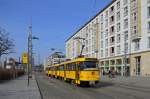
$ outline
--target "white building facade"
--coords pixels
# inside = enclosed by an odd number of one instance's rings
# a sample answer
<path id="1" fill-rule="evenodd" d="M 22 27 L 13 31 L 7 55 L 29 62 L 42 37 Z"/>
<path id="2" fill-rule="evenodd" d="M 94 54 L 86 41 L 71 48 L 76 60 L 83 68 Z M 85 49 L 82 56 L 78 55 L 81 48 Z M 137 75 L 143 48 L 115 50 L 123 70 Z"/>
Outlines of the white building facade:
<path id="1" fill-rule="evenodd" d="M 150 0 L 114 0 L 109 4 L 95 16 L 89 21 L 85 24 L 66 41 L 66 57 L 72 59 L 76 57 L 80 54 L 81 49 L 81 45 L 85 45 L 83 52 L 83 56 L 84 55 L 88 57 L 95 57 L 99 59 L 99 65 L 102 70 L 103 71 L 108 72 L 108 70 L 115 70 L 118 75 L 124 75 L 129 76 L 127 75 L 136 76 L 150 76 L 150 60 L 149 62 L 150 56 Z M 77 40 L 73 38 L 77 38 L 75 37 L 85 38 L 85 40 Z"/>

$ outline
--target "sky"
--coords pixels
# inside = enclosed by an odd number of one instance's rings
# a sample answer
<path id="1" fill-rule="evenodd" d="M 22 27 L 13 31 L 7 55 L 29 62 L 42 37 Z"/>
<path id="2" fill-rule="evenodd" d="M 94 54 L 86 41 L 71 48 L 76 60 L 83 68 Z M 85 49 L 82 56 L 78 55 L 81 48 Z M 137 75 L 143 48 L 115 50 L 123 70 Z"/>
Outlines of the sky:
<path id="1" fill-rule="evenodd" d="M 8 56 L 17 58 L 21 57 L 21 56 L 23 52 L 27 52 L 27 46 L 28 28 L 31 22 L 32 22 L 32 26 L 33 36 L 39 37 L 39 40 L 34 40 L 33 43 L 33 50 L 35 54 L 36 62 L 40 54 L 41 63 L 42 62 L 44 58 L 48 57 L 52 52 L 51 53 L 51 48 L 55 48 L 57 51 L 61 51 L 65 53 L 65 41 L 73 34 L 83 25 L 95 15 L 110 2 L 112 1 L 110 0 L 0 0 L 0 27 L 4 28 L 10 34 L 9 37 L 14 40 L 15 48 L 14 46 L 15 53 L 12 54 Z"/>

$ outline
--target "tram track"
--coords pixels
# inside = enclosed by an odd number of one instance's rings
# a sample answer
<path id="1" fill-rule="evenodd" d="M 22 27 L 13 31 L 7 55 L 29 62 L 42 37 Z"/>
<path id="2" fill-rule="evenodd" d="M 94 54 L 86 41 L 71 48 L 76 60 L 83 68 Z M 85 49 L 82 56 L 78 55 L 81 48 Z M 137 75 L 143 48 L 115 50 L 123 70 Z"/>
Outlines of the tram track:
<path id="1" fill-rule="evenodd" d="M 115 86 L 118 87 L 126 88 L 127 89 L 134 90 L 147 93 L 150 93 L 150 88 L 139 86 L 133 85 L 122 83 L 118 83 L 108 82 L 111 83 Z M 101 82 L 104 83 L 109 83 L 107 82 Z"/>
<path id="2" fill-rule="evenodd" d="M 139 87 L 130 85 L 122 84 L 117 84 L 114 86 L 117 86 L 128 89 L 135 90 L 141 92 L 150 93 L 150 89 L 148 88 Z"/>
<path id="3" fill-rule="evenodd" d="M 101 82 L 97 85 L 93 87 L 78 87 L 69 83 L 66 83 L 65 81 L 53 78 L 48 77 L 42 74 L 43 75 L 38 76 L 38 78 L 37 79 L 42 90 L 41 90 L 41 94 L 42 93 L 44 97 L 49 97 L 53 94 L 52 99 L 70 99 L 77 99 L 75 98 L 82 99 L 102 99 L 100 98 L 105 99 L 149 99 L 144 97 L 150 97 L 148 88 L 144 90 L 144 88 L 137 88 L 133 86 L 125 84 L 121 84 L 109 82 Z M 48 98 L 42 98 L 45 99 L 50 99 Z M 42 88 L 44 84 L 44 86 L 46 87 Z M 59 94 L 55 94 L 55 92 L 57 93 Z M 44 92 L 42 92 L 42 91 L 46 91 Z"/>

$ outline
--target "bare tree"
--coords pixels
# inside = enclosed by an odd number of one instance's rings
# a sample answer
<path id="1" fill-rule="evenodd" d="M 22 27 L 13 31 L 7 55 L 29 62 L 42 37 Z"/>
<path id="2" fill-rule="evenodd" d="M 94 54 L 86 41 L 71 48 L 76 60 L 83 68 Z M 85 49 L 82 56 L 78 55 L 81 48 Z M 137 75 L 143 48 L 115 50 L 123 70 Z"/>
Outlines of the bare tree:
<path id="1" fill-rule="evenodd" d="M 12 41 L 9 37 L 9 33 L 5 33 L 7 32 L 3 29 L 0 29 L 0 62 L 1 60 L 2 55 L 6 55 L 7 54 L 15 52 L 13 50 L 14 47 L 13 40 Z"/>

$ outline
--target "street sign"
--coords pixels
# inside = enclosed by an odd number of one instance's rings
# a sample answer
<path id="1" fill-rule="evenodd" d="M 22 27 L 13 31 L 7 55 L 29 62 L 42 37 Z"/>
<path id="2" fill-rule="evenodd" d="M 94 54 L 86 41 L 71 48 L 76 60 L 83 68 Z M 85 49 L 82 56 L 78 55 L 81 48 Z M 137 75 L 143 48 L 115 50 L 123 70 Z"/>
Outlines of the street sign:
<path id="1" fill-rule="evenodd" d="M 27 53 L 23 53 L 22 56 L 22 63 L 24 64 L 28 64 L 28 54 Z"/>

